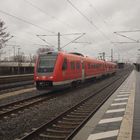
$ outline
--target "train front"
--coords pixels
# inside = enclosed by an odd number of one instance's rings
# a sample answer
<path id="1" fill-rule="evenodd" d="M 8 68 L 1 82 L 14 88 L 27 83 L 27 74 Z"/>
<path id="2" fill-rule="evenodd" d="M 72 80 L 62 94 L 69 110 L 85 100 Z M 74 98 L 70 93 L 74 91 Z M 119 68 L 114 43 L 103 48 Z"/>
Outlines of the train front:
<path id="1" fill-rule="evenodd" d="M 55 66 L 56 61 L 58 53 L 56 52 L 49 52 L 45 53 L 39 54 L 38 58 L 36 62 L 34 73 L 34 78 L 36 86 L 36 88 L 39 90 L 44 89 L 48 88 L 46 89 L 51 89 L 53 86 L 53 73 Z"/>

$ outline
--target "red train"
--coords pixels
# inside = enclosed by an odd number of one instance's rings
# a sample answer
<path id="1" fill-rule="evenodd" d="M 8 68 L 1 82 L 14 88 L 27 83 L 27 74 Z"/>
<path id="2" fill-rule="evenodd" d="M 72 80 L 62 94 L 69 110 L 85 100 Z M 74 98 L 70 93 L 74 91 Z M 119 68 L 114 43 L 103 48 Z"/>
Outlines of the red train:
<path id="1" fill-rule="evenodd" d="M 95 59 L 89 57 L 85 57 L 81 54 L 77 53 L 54 52 L 47 52 L 39 55 L 36 61 L 34 73 L 34 78 L 36 86 L 36 88 L 40 90 L 41 89 L 48 88 L 48 89 L 62 86 L 70 84 L 73 85 L 75 85 L 89 78 L 99 77 L 115 73 L 117 69 L 117 65 L 115 63 L 109 62 L 104 61 Z"/>

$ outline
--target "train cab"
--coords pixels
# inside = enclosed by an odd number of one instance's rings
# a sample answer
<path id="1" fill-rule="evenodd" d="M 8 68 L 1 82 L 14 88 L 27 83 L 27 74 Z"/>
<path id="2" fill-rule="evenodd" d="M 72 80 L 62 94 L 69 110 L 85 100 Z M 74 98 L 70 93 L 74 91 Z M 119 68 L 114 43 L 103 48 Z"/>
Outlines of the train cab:
<path id="1" fill-rule="evenodd" d="M 36 84 L 37 89 L 40 89 L 44 87 L 51 87 L 53 82 L 54 77 L 53 76 L 55 66 L 58 55 L 58 53 L 54 52 L 49 52 L 40 54 L 39 55 L 37 59 L 35 68 L 34 73 L 34 80 L 36 81 L 35 85 Z"/>

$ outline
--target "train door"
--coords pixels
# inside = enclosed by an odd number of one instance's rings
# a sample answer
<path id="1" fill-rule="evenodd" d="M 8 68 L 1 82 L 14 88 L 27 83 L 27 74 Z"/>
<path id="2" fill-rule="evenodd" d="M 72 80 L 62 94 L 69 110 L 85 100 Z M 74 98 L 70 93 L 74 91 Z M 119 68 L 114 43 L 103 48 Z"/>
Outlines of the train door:
<path id="1" fill-rule="evenodd" d="M 67 75 L 68 71 L 68 62 L 67 58 L 64 58 L 64 60 L 62 66 L 62 74 L 63 80 L 67 80 L 68 78 L 68 73 Z"/>
<path id="2" fill-rule="evenodd" d="M 82 81 L 84 81 L 85 77 L 85 65 L 83 60 L 82 62 Z"/>

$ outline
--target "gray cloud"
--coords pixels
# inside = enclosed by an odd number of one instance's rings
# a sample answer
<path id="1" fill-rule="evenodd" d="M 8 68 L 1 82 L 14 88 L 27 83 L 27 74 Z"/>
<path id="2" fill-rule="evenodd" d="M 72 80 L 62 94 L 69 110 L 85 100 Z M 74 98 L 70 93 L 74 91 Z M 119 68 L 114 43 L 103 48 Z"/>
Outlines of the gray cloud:
<path id="1" fill-rule="evenodd" d="M 113 34 L 114 31 L 140 29 L 140 21 L 139 17 L 140 7 L 140 0 L 131 1 L 133 0 L 103 0 L 75 0 L 70 0 L 91 22 L 97 26 L 92 25 L 83 17 L 65 0 L 9 0 L 0 0 L 0 9 L 9 13 L 16 16 L 26 20 L 44 29 L 40 29 L 32 25 L 23 22 L 8 16 L 0 13 L 0 18 L 5 21 L 9 32 L 16 36 L 10 41 L 16 42 L 16 44 L 20 44 L 23 51 L 27 54 L 36 52 L 36 49 L 41 47 L 33 44 L 45 44 L 35 36 L 38 34 L 54 34 L 47 30 L 53 31 L 56 35 L 58 33 L 56 32 L 67 33 L 79 32 L 87 34 L 82 38 L 78 41 L 85 42 L 90 42 L 93 44 L 78 44 L 72 43 L 63 50 L 70 51 L 77 51 L 83 53 L 87 55 L 92 55 L 96 58 L 100 52 L 106 52 L 106 56 L 110 56 L 110 51 L 112 47 L 114 50 L 114 56 L 118 59 L 118 54 L 124 59 L 130 59 L 135 61 L 137 54 L 138 44 L 121 44 L 113 46 L 110 42 L 113 41 L 129 41 L 126 39 Z M 64 45 L 77 36 L 66 36 L 61 38 L 61 45 Z M 57 37 L 44 37 L 47 41 L 53 44 L 57 47 Z M 136 39 L 140 39 L 140 33 L 129 33 L 127 34 L 131 37 Z"/>

